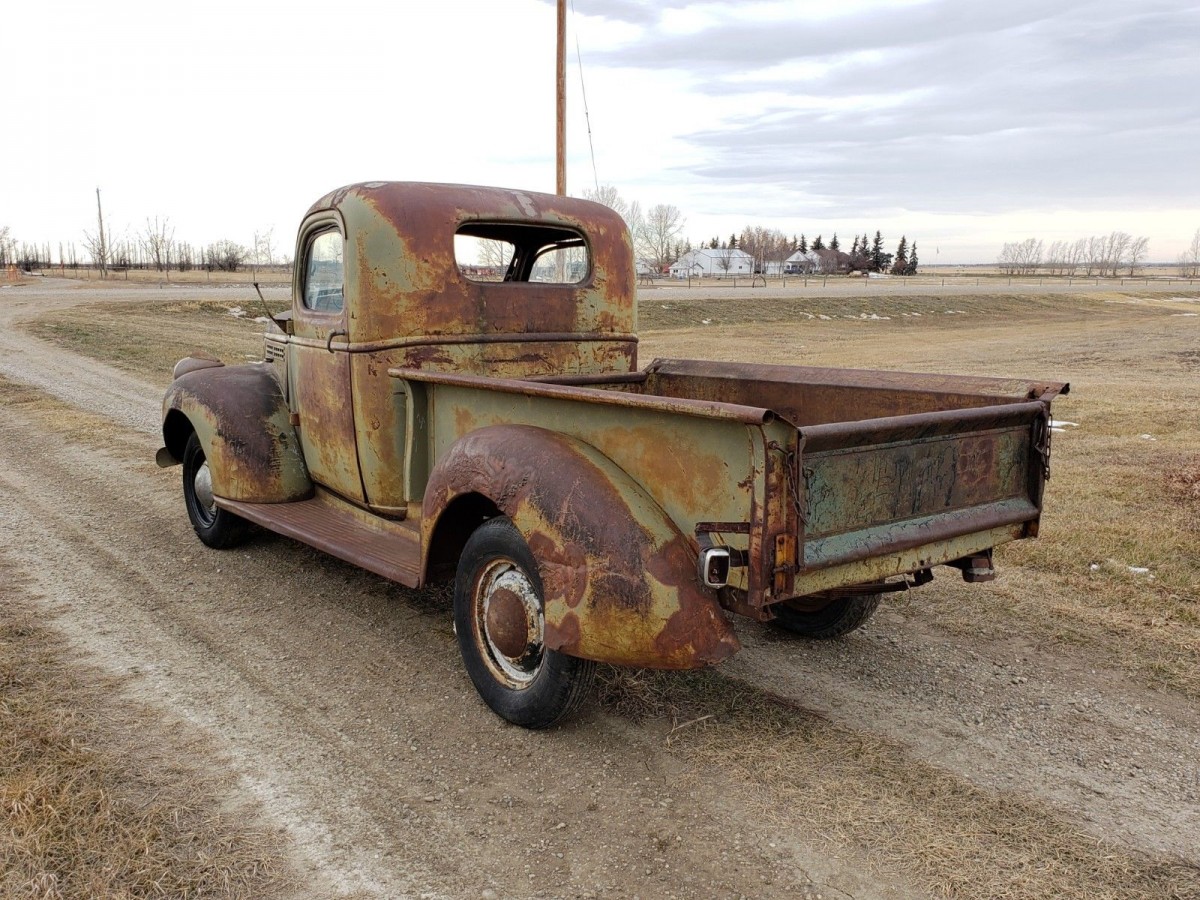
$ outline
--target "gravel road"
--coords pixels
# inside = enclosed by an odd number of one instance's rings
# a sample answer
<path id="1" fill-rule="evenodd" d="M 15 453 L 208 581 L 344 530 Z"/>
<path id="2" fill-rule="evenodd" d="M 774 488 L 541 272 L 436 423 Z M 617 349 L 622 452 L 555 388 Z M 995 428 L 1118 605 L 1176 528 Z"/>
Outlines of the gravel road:
<path id="1" fill-rule="evenodd" d="M 547 733 L 528 733 L 501 723 L 479 703 L 458 662 L 445 591 L 409 592 L 283 539 L 263 535 L 235 551 L 219 553 L 199 545 L 185 520 L 176 470 L 156 469 L 159 391 L 139 379 L 29 337 L 15 327 L 23 318 L 81 302 L 147 300 L 152 290 L 84 290 L 48 283 L 0 289 L 0 376 L 44 391 L 79 412 L 37 416 L 19 404 L 0 406 L 0 555 L 21 567 L 29 583 L 9 597 L 35 608 L 94 662 L 116 673 L 133 673 L 131 697 L 169 708 L 181 729 L 202 729 L 219 748 L 210 765 L 229 772 L 288 840 L 298 869 L 307 873 L 303 896 L 552 897 L 922 896 L 925 890 L 856 849 L 832 854 L 795 809 L 787 835 L 737 802 L 735 776 L 666 747 L 662 722 L 634 723 L 592 704 L 575 723 Z M 1019 635 L 989 639 L 948 635 L 923 617 L 921 603 L 890 604 L 862 631 L 842 642 L 799 643 L 749 622 L 739 626 L 746 650 L 723 667 L 727 675 L 773 692 L 844 727 L 896 744 L 912 757 L 989 790 L 1044 802 L 1089 832 L 1130 849 L 1200 861 L 1200 713 L 1177 696 L 1151 690 L 1093 659 Z M 1020 574 L 985 591 L 1046 591 Z M 971 590 L 944 576 L 928 590 Z"/>

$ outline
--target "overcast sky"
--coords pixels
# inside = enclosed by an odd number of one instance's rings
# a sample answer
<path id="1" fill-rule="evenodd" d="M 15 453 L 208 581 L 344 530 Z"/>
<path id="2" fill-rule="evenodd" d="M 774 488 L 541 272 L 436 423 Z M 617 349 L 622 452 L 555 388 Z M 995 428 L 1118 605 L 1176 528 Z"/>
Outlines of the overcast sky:
<path id="1" fill-rule="evenodd" d="M 1141 0 L 868 0 L 685 3 L 678 0 L 574 0 L 569 39 L 569 190 L 577 194 L 599 179 L 646 206 L 673 202 L 687 217 L 686 235 L 696 241 L 759 224 L 828 239 L 882 229 L 890 249 L 902 233 L 919 242 L 924 263 L 992 262 L 1003 242 L 1037 236 L 1049 241 L 1117 230 L 1150 236 L 1151 259 L 1174 260 L 1200 224 L 1200 3 Z M 450 181 L 554 190 L 554 4 L 549 0 L 402 3 L 114 0 L 107 3 L 42 0 L 6 8 L 0 75 L 8 103 L 0 134 L 0 221 L 21 241 L 79 241 L 84 228 L 94 229 L 96 186 L 114 232 L 137 232 L 148 217 L 169 217 L 178 238 L 198 243 L 227 238 L 249 244 L 255 231 L 273 226 L 277 245 L 289 247 L 300 216 L 312 201 L 338 184 L 375 179 Z M 575 43 L 579 45 L 595 149 L 595 176 L 584 121 Z"/>

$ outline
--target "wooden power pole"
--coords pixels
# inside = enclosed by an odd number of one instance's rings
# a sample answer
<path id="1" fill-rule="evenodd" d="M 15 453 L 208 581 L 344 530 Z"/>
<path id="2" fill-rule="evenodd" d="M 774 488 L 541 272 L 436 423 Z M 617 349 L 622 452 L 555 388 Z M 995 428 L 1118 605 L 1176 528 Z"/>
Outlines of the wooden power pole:
<path id="1" fill-rule="evenodd" d="M 561 196 L 566 196 L 566 33 L 566 0 L 557 0 L 557 59 L 556 82 L 556 193 Z"/>
<path id="2" fill-rule="evenodd" d="M 105 233 L 101 205 L 100 190 L 97 186 L 96 192 L 97 200 L 98 224 L 98 237 L 100 277 L 105 279 L 106 275 L 107 252 Z"/>

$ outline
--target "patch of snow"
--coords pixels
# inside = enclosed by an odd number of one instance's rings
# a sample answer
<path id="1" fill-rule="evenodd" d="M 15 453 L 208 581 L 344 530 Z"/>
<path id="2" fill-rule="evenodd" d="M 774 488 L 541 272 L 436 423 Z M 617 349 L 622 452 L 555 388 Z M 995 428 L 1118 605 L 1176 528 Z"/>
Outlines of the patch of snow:
<path id="1" fill-rule="evenodd" d="M 228 309 L 228 313 L 232 316 L 236 317 L 241 318 L 246 316 L 246 311 L 239 306 L 236 306 Z"/>
<path id="2" fill-rule="evenodd" d="M 1132 573 L 1137 574 L 1148 574 L 1150 570 L 1148 567 L 1128 566 L 1128 570 Z"/>
<path id="3" fill-rule="evenodd" d="M 708 325 L 712 323 L 712 319 L 702 319 L 702 324 Z"/>
<path id="4" fill-rule="evenodd" d="M 1171 314 L 1171 317 L 1195 317 L 1200 316 L 1200 313 L 1187 312 L 1189 313 L 1181 313 Z"/>
<path id="5" fill-rule="evenodd" d="M 1096 563 L 1092 563 L 1089 567 L 1090 571 L 1097 571 L 1100 569 L 1100 565 Z"/>
<path id="6" fill-rule="evenodd" d="M 832 318 L 829 315 L 821 314 L 817 317 L 822 320 L 828 321 Z"/>
<path id="7" fill-rule="evenodd" d="M 1142 440 L 1151 441 L 1156 441 L 1156 439 L 1153 435 L 1149 434 L 1141 434 L 1140 436 Z"/>
<path id="8" fill-rule="evenodd" d="M 271 321 L 269 318 L 262 316 L 257 317 L 252 320 L 256 323 L 265 324 Z"/>

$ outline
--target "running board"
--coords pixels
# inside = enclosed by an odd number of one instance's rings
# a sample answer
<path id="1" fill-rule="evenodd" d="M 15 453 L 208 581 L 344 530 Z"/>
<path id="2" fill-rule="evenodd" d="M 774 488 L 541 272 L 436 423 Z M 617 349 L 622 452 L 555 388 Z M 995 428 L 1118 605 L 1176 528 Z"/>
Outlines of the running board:
<path id="1" fill-rule="evenodd" d="M 317 495 L 309 500 L 269 504 L 240 502 L 217 497 L 217 506 L 274 532 L 301 542 L 388 579 L 410 587 L 420 585 L 420 528 L 415 522 L 387 520 L 318 489 Z"/>

